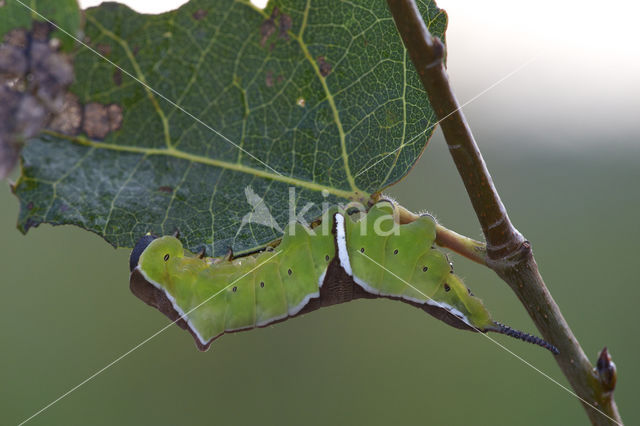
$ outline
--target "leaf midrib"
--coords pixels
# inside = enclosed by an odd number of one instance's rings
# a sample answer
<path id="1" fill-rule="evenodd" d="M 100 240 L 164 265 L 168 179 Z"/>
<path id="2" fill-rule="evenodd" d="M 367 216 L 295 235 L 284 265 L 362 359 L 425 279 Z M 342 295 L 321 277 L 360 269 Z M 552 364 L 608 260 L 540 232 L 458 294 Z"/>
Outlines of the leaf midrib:
<path id="1" fill-rule="evenodd" d="M 60 139 L 64 139 L 77 144 L 98 149 L 102 149 L 139 154 L 147 156 L 159 155 L 168 156 L 224 169 L 256 176 L 262 178 L 280 182 L 306 189 L 320 192 L 325 191 L 333 195 L 347 199 L 359 201 L 367 201 L 370 195 L 357 190 L 349 191 L 323 185 L 313 182 L 273 173 L 264 170 L 260 170 L 237 163 L 233 163 L 193 154 L 170 147 L 166 148 L 153 148 L 118 145 L 92 140 L 82 136 L 77 136 L 73 137 L 50 130 L 44 130 L 45 133 Z"/>

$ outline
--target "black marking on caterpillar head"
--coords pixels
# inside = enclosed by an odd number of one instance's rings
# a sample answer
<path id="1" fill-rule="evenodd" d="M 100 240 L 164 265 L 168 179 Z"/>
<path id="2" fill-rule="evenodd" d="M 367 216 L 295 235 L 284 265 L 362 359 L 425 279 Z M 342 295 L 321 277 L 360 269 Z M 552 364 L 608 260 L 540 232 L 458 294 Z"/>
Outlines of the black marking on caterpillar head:
<path id="1" fill-rule="evenodd" d="M 445 292 L 449 292 L 451 289 L 451 288 L 448 283 L 444 283 L 444 288 Z"/>
<path id="2" fill-rule="evenodd" d="M 170 257 L 169 253 L 168 253 L 164 255 L 163 259 L 166 263 L 168 261 Z"/>
<path id="3" fill-rule="evenodd" d="M 553 354 L 558 355 L 559 351 L 555 346 L 547 342 L 541 338 L 518 330 L 513 329 L 510 327 L 495 321 L 494 323 L 498 329 L 493 329 L 489 330 L 492 331 L 522 340 L 545 348 L 552 352 Z"/>
<path id="4" fill-rule="evenodd" d="M 130 271 L 133 271 L 136 267 L 138 265 L 139 259 L 142 253 L 153 240 L 158 238 L 150 234 L 148 234 L 141 237 L 136 244 L 130 256 Z"/>

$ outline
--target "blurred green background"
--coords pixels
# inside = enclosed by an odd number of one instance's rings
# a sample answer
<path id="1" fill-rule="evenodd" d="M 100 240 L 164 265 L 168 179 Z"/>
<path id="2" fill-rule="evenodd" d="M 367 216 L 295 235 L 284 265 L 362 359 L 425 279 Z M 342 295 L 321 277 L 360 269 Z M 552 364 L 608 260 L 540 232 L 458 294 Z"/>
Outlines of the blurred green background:
<path id="1" fill-rule="evenodd" d="M 588 423 L 582 407 L 572 396 L 483 337 L 450 328 L 414 308 L 395 301 L 355 301 L 260 330 L 224 336 L 207 353 L 198 352 L 189 334 L 172 326 L 31 421 L 32 425 L 195 424 L 327 424 L 568 425 Z M 539 59 L 464 109 L 513 222 L 531 241 L 544 279 L 591 360 L 605 344 L 610 350 L 620 373 L 615 396 L 626 424 L 639 424 L 634 385 L 640 382 L 635 310 L 640 291 L 636 260 L 640 233 L 640 147 L 636 119 L 638 83 L 626 73 L 585 86 L 575 81 L 588 79 L 587 62 L 544 52 Z M 128 290 L 127 250 L 114 250 L 97 236 L 73 227 L 42 226 L 23 237 L 15 228 L 18 204 L 5 184 L 0 186 L 0 424 L 17 424 L 166 325 L 169 320 L 134 297 Z M 439 130 L 411 175 L 388 191 L 410 210 L 429 209 L 446 226 L 479 239 L 481 232 Z M 461 23 L 468 17 L 462 9 L 451 13 L 449 68 L 461 101 L 470 99 L 532 55 L 541 53 L 534 48 L 485 63 L 467 52 L 485 40 L 469 37 Z M 500 321 L 532 333 L 535 328 L 512 292 L 490 271 L 454 255 L 457 271 Z M 493 337 L 562 383 L 567 383 L 548 351 L 501 336 Z"/>

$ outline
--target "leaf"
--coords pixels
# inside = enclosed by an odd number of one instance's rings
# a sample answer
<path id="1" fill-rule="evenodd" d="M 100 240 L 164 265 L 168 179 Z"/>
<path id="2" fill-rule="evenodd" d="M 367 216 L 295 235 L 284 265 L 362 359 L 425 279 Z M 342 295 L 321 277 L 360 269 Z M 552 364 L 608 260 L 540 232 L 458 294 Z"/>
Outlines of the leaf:
<path id="1" fill-rule="evenodd" d="M 195 252 L 204 247 L 209 255 L 247 252 L 278 238 L 289 219 L 289 209 L 309 220 L 320 216 L 324 203 L 333 204 L 346 200 L 367 201 L 371 195 L 400 180 L 418 159 L 432 133 L 435 117 L 384 2 L 293 1 L 272 1 L 264 12 L 241 0 L 193 0 L 179 9 L 160 15 L 144 15 L 112 2 L 86 11 L 86 36 L 92 48 L 106 57 L 106 61 L 87 48 L 79 49 L 75 59 L 76 82 L 72 89 L 84 106 L 83 133 L 71 136 L 53 131 L 29 142 L 23 153 L 23 173 L 14 189 L 21 201 L 19 227 L 23 232 L 41 223 L 78 225 L 102 236 L 115 246 L 131 247 L 143 233 L 167 234 L 179 230 L 186 247 Z M 418 3 L 432 32 L 443 38 L 447 16 L 429 1 Z M 279 226 L 259 215 L 264 210 Z"/>

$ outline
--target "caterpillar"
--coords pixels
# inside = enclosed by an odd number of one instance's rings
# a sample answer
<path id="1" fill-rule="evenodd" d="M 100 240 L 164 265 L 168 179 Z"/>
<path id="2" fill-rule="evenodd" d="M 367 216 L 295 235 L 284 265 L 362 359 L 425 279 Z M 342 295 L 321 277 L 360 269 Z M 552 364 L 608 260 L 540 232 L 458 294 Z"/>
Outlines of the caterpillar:
<path id="1" fill-rule="evenodd" d="M 311 228 L 298 223 L 289 224 L 285 229 L 280 244 L 257 253 L 236 258 L 210 258 L 185 252 L 180 240 L 173 236 L 155 237 L 147 234 L 139 240 L 130 256 L 130 288 L 135 295 L 162 312 L 192 334 L 199 349 L 207 350 L 213 341 L 223 334 L 262 327 L 327 306 L 360 298 L 388 298 L 402 301 L 422 309 L 453 327 L 479 332 L 495 332 L 511 336 L 544 347 L 557 355 L 557 348 L 540 338 L 511 328 L 493 320 L 481 300 L 474 295 L 453 271 L 453 267 L 444 253 L 435 247 L 436 229 L 434 219 L 426 214 L 411 223 L 402 225 L 395 219 L 393 203 L 383 200 L 372 206 L 367 213 L 356 219 L 337 206 L 325 212 L 318 226 Z"/>

